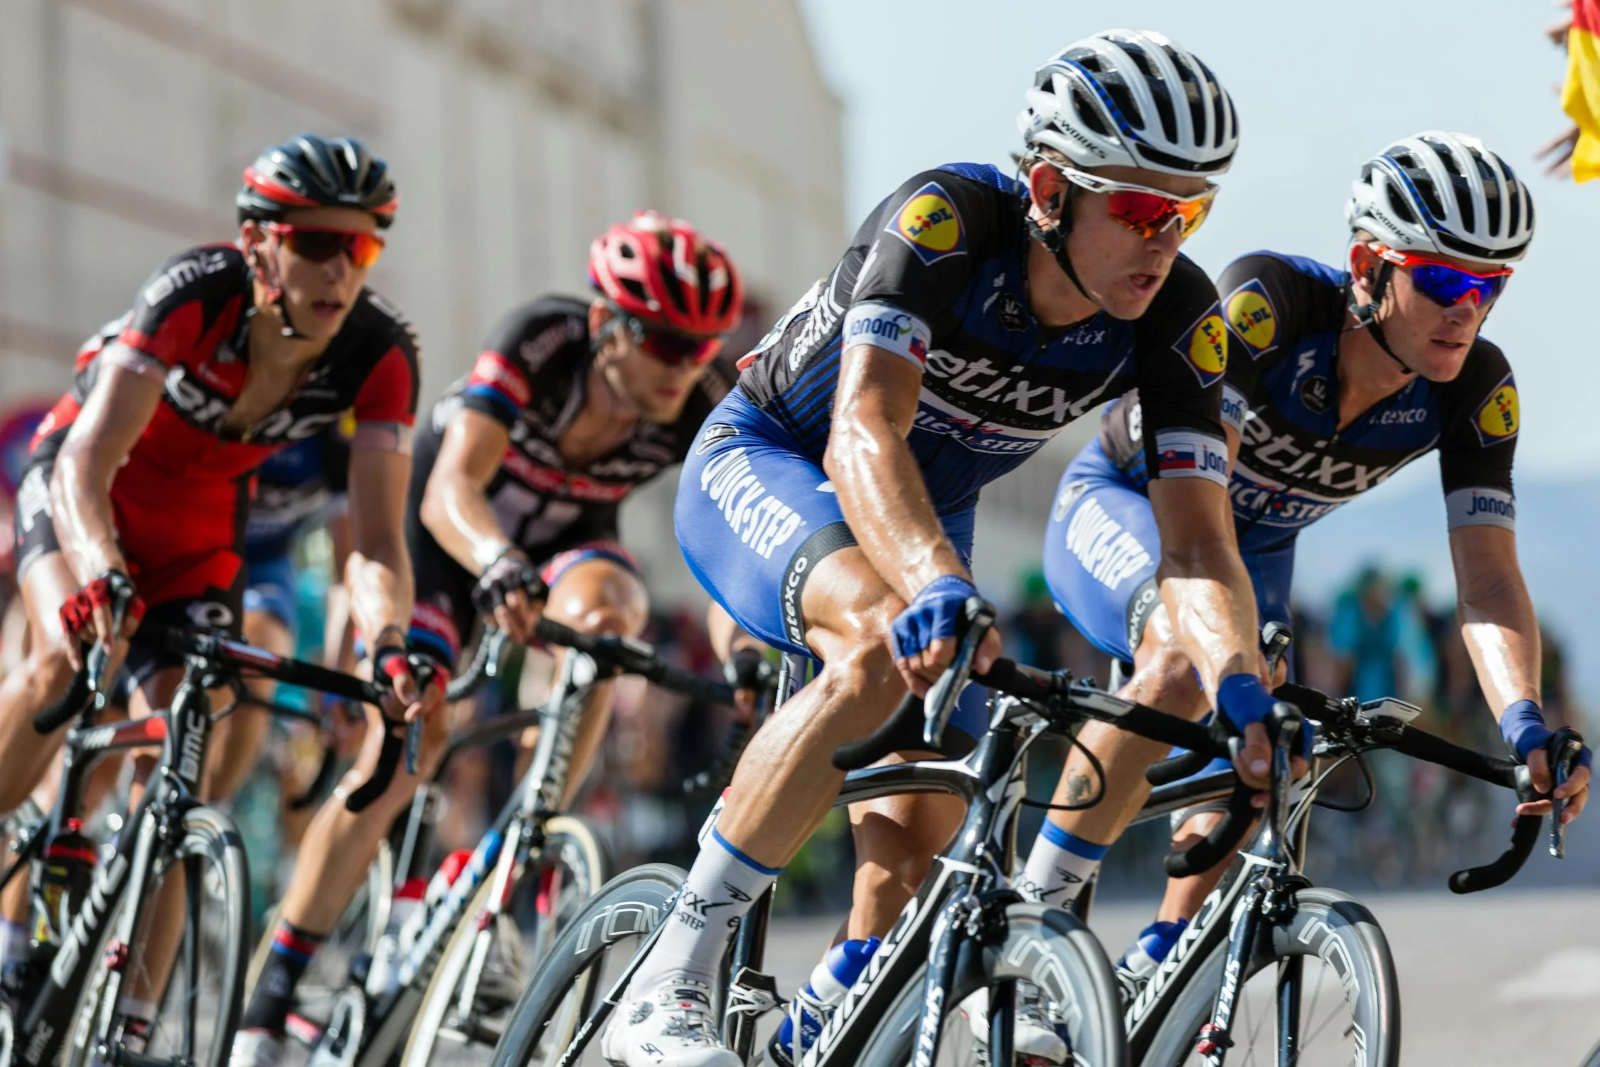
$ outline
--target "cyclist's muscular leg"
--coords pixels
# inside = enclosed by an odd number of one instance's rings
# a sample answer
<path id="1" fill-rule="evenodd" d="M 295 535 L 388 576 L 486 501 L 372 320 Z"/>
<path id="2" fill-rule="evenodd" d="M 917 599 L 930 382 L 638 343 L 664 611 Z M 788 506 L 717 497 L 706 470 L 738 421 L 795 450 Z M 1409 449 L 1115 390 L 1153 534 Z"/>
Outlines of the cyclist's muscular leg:
<path id="1" fill-rule="evenodd" d="M 65 726 L 49 739 L 38 734 L 32 723 L 34 715 L 66 692 L 74 673 L 67 658 L 67 639 L 59 620 L 59 608 L 80 586 L 61 552 L 53 552 L 36 559 L 22 575 L 21 590 L 29 621 L 29 653 L 24 663 L 0 682 L 0 812 L 9 812 L 23 802 L 38 784 L 65 736 Z"/>
<path id="2" fill-rule="evenodd" d="M 217 723 L 212 733 L 205 780 L 205 792 L 209 800 L 230 800 L 235 796 L 256 765 L 271 725 L 271 714 L 260 707 L 243 706 Z M 245 642 L 283 656 L 293 655 L 293 640 L 288 628 L 278 619 L 266 612 L 245 612 L 243 631 Z M 275 690 L 275 682 L 263 679 L 252 679 L 247 682 L 248 692 L 259 699 L 271 700 Z"/>
<path id="3" fill-rule="evenodd" d="M 379 781 L 384 767 L 401 753 L 405 731 L 404 725 L 386 722 L 377 708 L 367 707 L 367 731 L 356 763 L 313 819 L 303 838 L 296 867 L 283 897 L 280 913 L 283 920 L 296 928 L 321 934 L 331 930 L 365 877 L 381 839 L 413 799 L 417 787 L 427 781 L 443 753 L 448 734 L 448 716 L 440 712 L 425 722 L 417 777 L 407 773 L 401 757 L 385 785 Z M 391 748 L 387 759 L 384 751 L 386 744 Z"/>
<path id="4" fill-rule="evenodd" d="M 1098 863 L 1106 848 L 1117 839 L 1148 798 L 1150 788 L 1142 776 L 1147 766 L 1166 755 L 1167 747 L 1101 723 L 1091 722 L 1078 734 L 1079 744 L 1094 753 L 1104 769 L 1104 795 L 1098 804 L 1079 812 L 1051 812 L 1029 859 L 1022 888 L 1030 895 L 1057 904 L 1069 903 Z M 1175 715 L 1198 720 L 1208 707 L 1189 660 L 1175 642 L 1165 609 L 1157 608 L 1149 621 L 1135 659 L 1135 673 L 1119 695 Z M 1070 753 L 1051 802 L 1058 804 L 1080 804 L 1095 797 L 1101 784 L 1087 758 L 1075 747 Z"/>
<path id="5" fill-rule="evenodd" d="M 648 595 L 640 578 L 626 567 L 608 558 L 591 558 L 566 568 L 548 591 L 545 614 L 552 620 L 589 635 L 613 634 L 634 637 L 642 631 L 649 615 Z M 609 682 L 594 686 L 582 715 L 573 750 L 563 806 L 572 804 L 596 752 L 605 735 L 611 712 L 613 685 Z"/>

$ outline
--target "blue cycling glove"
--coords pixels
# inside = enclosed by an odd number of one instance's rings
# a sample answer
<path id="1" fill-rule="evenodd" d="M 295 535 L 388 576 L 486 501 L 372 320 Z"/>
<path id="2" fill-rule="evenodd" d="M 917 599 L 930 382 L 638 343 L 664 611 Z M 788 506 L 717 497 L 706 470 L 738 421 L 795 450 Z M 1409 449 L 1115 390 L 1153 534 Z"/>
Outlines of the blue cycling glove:
<path id="1" fill-rule="evenodd" d="M 1256 675 L 1241 672 L 1224 678 L 1219 682 L 1217 693 L 1218 710 L 1241 735 L 1248 725 L 1264 722 L 1271 714 L 1276 699 Z M 1302 756 L 1309 755 L 1314 731 L 1310 722 L 1302 720 L 1301 734 L 1293 753 Z"/>
<path id="2" fill-rule="evenodd" d="M 1506 708 L 1500 719 L 1501 734 L 1521 762 L 1525 762 L 1531 752 L 1546 746 L 1553 734 L 1544 721 L 1541 710 L 1534 701 L 1525 699 L 1515 702 Z M 1582 745 L 1577 764 L 1586 768 L 1592 765 L 1593 753 L 1587 745 Z"/>
<path id="3" fill-rule="evenodd" d="M 891 627 L 897 659 L 910 659 L 921 653 L 935 640 L 956 637 L 966 601 L 978 593 L 971 582 L 954 575 L 946 575 L 935 579 L 921 590 L 910 605 L 895 618 Z"/>

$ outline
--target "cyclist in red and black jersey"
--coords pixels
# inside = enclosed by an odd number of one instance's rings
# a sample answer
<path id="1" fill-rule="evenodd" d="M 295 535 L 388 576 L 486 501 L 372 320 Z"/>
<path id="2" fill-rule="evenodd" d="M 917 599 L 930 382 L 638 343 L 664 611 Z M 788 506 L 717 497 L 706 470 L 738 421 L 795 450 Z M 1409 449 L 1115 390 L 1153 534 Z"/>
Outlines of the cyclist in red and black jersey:
<path id="1" fill-rule="evenodd" d="M 740 275 L 724 250 L 685 222 L 645 211 L 599 236 L 592 244 L 587 274 L 596 294 L 588 300 L 544 295 L 513 310 L 496 325 L 469 376 L 449 389 L 420 431 L 405 520 L 417 587 L 410 638 L 442 661 L 454 662 L 480 613 L 525 643 L 542 612 L 582 633 L 638 635 L 648 616 L 648 598 L 634 558 L 618 541 L 618 505 L 632 490 L 685 458 L 705 416 L 729 389 L 714 362 L 724 334 L 736 326 L 743 308 Z M 260 1067 L 278 1062 L 295 983 L 318 944 L 281 927 L 275 942 L 297 966 L 262 976 L 252 994 L 231 1062 L 237 1067 Z M 286 921 L 299 924 L 301 903 L 315 900 L 331 923 L 356 887 L 319 884 L 309 841 L 282 908 Z M 610 685 L 595 687 L 574 745 L 568 798 L 579 787 L 609 719 Z M 374 806 L 394 810 L 412 801 L 414 785 L 396 776 Z"/>
<path id="2" fill-rule="evenodd" d="M 112 634 L 111 593 L 132 585 L 151 619 L 238 632 L 243 587 L 242 536 L 252 474 L 268 455 L 354 411 L 357 426 L 350 461 L 354 551 L 347 571 L 356 619 L 379 672 L 394 680 L 385 718 L 416 717 L 439 701 L 437 685 L 420 692 L 403 647 L 413 588 L 401 522 L 418 385 L 416 344 L 402 316 L 364 286 L 398 203 L 387 165 L 354 140 L 303 136 L 265 150 L 246 171 L 238 199 L 239 241 L 196 248 L 171 259 L 146 282 L 114 343 L 82 359 L 74 387 L 39 428 L 17 515 L 21 580 L 33 637 L 29 663 L 0 688 L 0 810 L 16 806 L 37 781 L 60 737 L 40 738 L 31 727 L 33 714 L 63 692 L 88 640 L 114 641 L 113 669 L 122 656 L 139 688 L 130 701 L 135 716 L 168 705 L 182 673 L 174 660 L 127 648 L 123 634 Z M 131 980 L 118 1003 L 136 1043 L 159 996 Z M 355 774 L 373 775 L 385 731 L 376 710 Z M 165 974 L 157 960 L 154 933 L 143 973 Z M 20 928 L 7 925 L 4 938 L 15 943 Z"/>

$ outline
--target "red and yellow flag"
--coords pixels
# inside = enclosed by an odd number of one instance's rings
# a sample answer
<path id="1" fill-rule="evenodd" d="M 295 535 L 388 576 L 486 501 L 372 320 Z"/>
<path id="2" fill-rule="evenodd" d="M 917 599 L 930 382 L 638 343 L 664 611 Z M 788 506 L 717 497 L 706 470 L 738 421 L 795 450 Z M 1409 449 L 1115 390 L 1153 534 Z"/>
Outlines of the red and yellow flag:
<path id="1" fill-rule="evenodd" d="M 1562 108 L 1578 125 L 1579 136 L 1572 158 L 1573 179 L 1579 182 L 1600 176 L 1600 0 L 1574 0 L 1572 25 L 1568 34 L 1569 69 L 1562 93 Z"/>

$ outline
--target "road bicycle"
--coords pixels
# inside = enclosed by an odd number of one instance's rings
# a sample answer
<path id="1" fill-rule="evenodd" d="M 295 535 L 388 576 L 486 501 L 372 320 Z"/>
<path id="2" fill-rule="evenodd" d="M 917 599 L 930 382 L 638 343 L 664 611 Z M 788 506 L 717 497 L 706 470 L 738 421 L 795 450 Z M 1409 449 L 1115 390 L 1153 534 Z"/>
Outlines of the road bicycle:
<path id="1" fill-rule="evenodd" d="M 600 836 L 583 818 L 562 811 L 572 751 L 581 716 L 594 685 L 620 674 L 637 674 L 666 689 L 717 702 L 732 703 L 733 691 L 726 683 L 702 679 L 663 662 L 649 645 L 629 638 L 587 635 L 542 618 L 534 631 L 541 642 L 567 647 L 549 699 L 540 707 L 474 725 L 453 735 L 434 781 L 419 788 L 394 849 L 375 862 L 353 927 L 362 946 L 330 988 L 303 982 L 287 1035 L 308 1047 L 314 1067 L 383 1067 L 394 1062 L 419 1067 L 442 1057 L 455 1064 L 486 1056 L 502 1033 L 503 1017 L 567 920 L 602 886 L 612 871 Z M 532 759 L 511 797 L 466 860 L 440 867 L 429 881 L 435 889 L 424 902 L 382 983 L 372 979 L 371 962 L 391 912 L 396 885 L 429 871 L 438 780 L 450 758 L 467 749 L 518 734 L 532 725 L 540 728 Z M 507 638 L 502 631 L 489 630 L 464 674 L 447 688 L 450 700 L 463 699 L 497 674 Z M 406 741 L 407 767 L 415 769 L 418 730 L 410 729 Z"/>
<path id="2" fill-rule="evenodd" d="M 1031 746 L 1046 734 L 1068 734 L 1088 718 L 1104 721 L 1149 738 L 1219 755 L 1227 750 L 1207 729 L 1100 691 L 1087 683 L 998 660 L 984 676 L 971 672 L 976 646 L 993 621 L 993 608 L 973 598 L 954 664 L 924 700 L 908 697 L 873 735 L 836 751 L 834 765 L 847 772 L 838 805 L 906 792 L 945 792 L 964 798 L 968 806 L 965 821 L 801 1062 L 805 1066 L 1011 1062 L 1018 982 L 1038 988 L 1052 1020 L 1081 1065 L 1120 1067 L 1129 1062 L 1114 978 L 1102 948 L 1081 922 L 1063 909 L 1025 902 L 1010 886 L 1017 812 L 1024 801 L 1025 758 Z M 493 1059 L 494 1067 L 554 1067 L 603 1062 L 597 1038 L 623 996 L 630 978 L 655 941 L 685 877 L 680 869 L 655 863 L 626 872 L 607 885 L 561 936 L 518 1004 Z M 771 976 L 761 973 L 772 895 L 770 889 L 739 924 L 723 969 L 720 998 L 725 1042 L 746 1062 L 751 1062 L 757 1019 L 784 1003 Z M 957 696 L 969 677 L 1003 694 L 993 700 L 987 730 L 966 756 L 872 767 L 894 751 L 939 751 Z M 990 993 L 988 1040 L 979 1046 L 952 1006 L 982 987 Z M 1170 811 L 1218 794 L 1215 783 L 1171 785 L 1156 802 Z M 798 674 L 795 663 L 786 663 L 780 694 Z"/>
<path id="3" fill-rule="evenodd" d="M 65 741 L 62 779 L 56 802 L 47 817 L 11 820 L 16 857 L 0 878 L 0 886 L 28 871 L 35 940 L 24 967 L 8 973 L 8 996 L 0 1004 L 0 1067 L 98 1062 L 139 1067 L 180 1063 L 188 1067 L 221 1067 L 226 1063 L 239 1017 L 248 941 L 249 886 L 244 845 L 229 818 L 198 800 L 212 725 L 244 703 L 260 703 L 243 696 L 243 680 L 254 676 L 366 703 L 382 700 L 383 689 L 357 677 L 276 655 L 212 633 L 161 626 L 146 620 L 132 639 L 133 643 L 183 657 L 183 678 L 169 706 L 144 719 L 96 724 L 104 705 L 108 649 L 95 644 L 64 698 L 35 716 L 34 727 L 44 735 L 77 718 Z M 82 834 L 81 807 L 89 767 L 105 754 L 160 745 L 159 760 L 138 801 L 111 841 L 98 845 Z M 158 991 L 159 1009 L 141 1054 L 126 1048 L 115 1010 L 120 993 L 136 981 Z M 152 975 L 145 967 L 157 898 L 181 900 L 181 934 L 171 975 Z M 113 599 L 114 629 L 120 629 L 132 591 Z M 210 692 L 231 689 L 235 700 L 214 712 Z"/>

